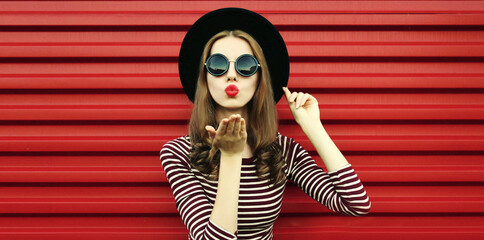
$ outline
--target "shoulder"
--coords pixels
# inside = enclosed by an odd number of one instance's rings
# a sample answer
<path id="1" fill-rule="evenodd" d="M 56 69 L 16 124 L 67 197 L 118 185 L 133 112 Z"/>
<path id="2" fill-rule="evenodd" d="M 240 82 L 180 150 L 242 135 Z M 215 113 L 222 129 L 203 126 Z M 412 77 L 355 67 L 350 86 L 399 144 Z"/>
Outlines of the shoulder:
<path id="1" fill-rule="evenodd" d="M 287 160 L 293 159 L 297 153 L 298 152 L 299 152 L 301 147 L 293 138 L 283 135 L 278 132 L 277 139 L 278 142 L 281 147 L 283 155 L 286 159 Z"/>
<path id="2" fill-rule="evenodd" d="M 174 160 L 182 161 L 188 163 L 188 155 L 190 151 L 190 143 L 189 136 L 185 135 L 169 141 L 164 144 L 160 151 L 160 159 L 162 162 L 167 159 Z"/>
<path id="3" fill-rule="evenodd" d="M 160 154 L 165 151 L 171 152 L 176 153 L 174 152 L 184 151 L 182 152 L 189 151 L 190 149 L 190 143 L 189 136 L 185 135 L 169 141 L 164 144 L 160 152 Z"/>
<path id="4" fill-rule="evenodd" d="M 281 134 L 278 131 L 278 137 L 277 137 L 280 145 L 282 149 L 283 156 L 285 157 L 286 163 L 288 163 L 291 169 L 294 164 L 299 160 L 305 158 L 310 157 L 309 153 L 304 149 L 302 145 L 297 142 L 292 138 Z"/>
<path id="5" fill-rule="evenodd" d="M 276 139 L 283 150 L 284 153 L 290 150 L 290 149 L 292 150 L 297 143 L 294 140 L 294 139 L 287 136 L 283 135 L 278 132 L 277 131 L 277 135 Z"/>

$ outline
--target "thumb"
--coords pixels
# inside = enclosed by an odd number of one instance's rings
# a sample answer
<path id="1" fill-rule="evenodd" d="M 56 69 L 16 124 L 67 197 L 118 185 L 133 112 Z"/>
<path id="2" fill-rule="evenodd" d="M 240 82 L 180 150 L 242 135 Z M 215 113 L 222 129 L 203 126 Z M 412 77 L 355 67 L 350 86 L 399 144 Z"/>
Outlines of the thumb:
<path id="1" fill-rule="evenodd" d="M 215 136 L 216 132 L 214 128 L 214 127 L 207 125 L 206 124 L 205 128 L 210 135 L 212 139 L 214 136 Z"/>

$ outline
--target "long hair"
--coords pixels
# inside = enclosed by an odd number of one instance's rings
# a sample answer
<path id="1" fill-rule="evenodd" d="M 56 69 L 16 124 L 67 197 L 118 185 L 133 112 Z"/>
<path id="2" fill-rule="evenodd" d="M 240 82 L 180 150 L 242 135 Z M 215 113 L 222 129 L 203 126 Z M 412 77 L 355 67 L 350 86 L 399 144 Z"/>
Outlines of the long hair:
<path id="1" fill-rule="evenodd" d="M 193 109 L 189 125 L 189 133 L 191 145 L 191 151 L 189 155 L 192 166 L 199 170 L 207 178 L 213 180 L 217 180 L 220 161 L 220 151 L 211 144 L 212 139 L 205 129 L 205 125 L 218 126 L 216 118 L 216 104 L 209 92 L 207 82 L 204 64 L 215 41 L 228 36 L 238 37 L 247 41 L 261 66 L 259 71 L 257 72 L 259 79 L 256 90 L 252 99 L 247 103 L 248 108 L 247 142 L 254 151 L 256 170 L 257 177 L 262 180 L 267 180 L 275 186 L 279 186 L 284 183 L 285 177 L 284 169 L 285 163 L 280 145 L 276 141 L 278 128 L 276 104 L 273 98 L 273 93 L 271 85 L 271 80 L 267 63 L 260 46 L 255 39 L 248 34 L 240 30 L 227 30 L 214 35 L 205 45 L 200 61 L 199 74 Z"/>

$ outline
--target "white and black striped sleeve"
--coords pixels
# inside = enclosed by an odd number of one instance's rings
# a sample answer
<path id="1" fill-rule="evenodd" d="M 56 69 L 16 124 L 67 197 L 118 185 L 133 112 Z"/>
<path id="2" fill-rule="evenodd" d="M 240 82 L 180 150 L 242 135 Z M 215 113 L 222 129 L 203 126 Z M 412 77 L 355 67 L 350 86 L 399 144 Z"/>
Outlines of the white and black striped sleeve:
<path id="1" fill-rule="evenodd" d="M 294 141 L 292 138 L 288 139 L 286 138 L 284 142 L 289 164 L 288 174 L 288 178 L 299 186 L 309 196 L 333 211 L 343 213 L 347 215 L 356 216 L 367 214 L 370 210 L 371 203 L 361 182 L 351 165 L 349 164 L 334 171 L 327 173 L 320 167 L 316 164 L 314 160 L 302 146 Z"/>
<path id="2" fill-rule="evenodd" d="M 189 163 L 185 159 L 188 149 L 185 142 L 176 139 L 165 144 L 160 151 L 160 158 L 161 162 L 174 196 L 177 208 L 189 232 L 191 239 L 203 240 L 216 239 L 237 239 L 237 232 L 233 233 L 229 232 L 216 224 L 210 218 L 213 207 L 209 202 L 200 183 L 191 170 Z"/>

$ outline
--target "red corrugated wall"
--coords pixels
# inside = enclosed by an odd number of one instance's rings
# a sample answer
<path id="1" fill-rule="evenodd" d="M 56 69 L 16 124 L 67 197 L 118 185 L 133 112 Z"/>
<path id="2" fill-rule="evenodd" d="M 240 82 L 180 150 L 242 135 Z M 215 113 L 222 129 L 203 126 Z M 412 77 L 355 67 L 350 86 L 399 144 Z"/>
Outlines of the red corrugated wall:
<path id="1" fill-rule="evenodd" d="M 274 239 L 484 239 L 484 234 L 484 1 L 245 1 L 0 1 L 0 239 L 187 239 L 187 232 L 175 208 L 173 197 L 159 160 L 159 151 L 165 142 L 185 134 L 191 108 L 178 79 L 177 56 L 183 36 L 193 22 L 206 12 L 222 7 L 237 6 L 259 12 L 275 24 L 286 41 L 291 61 L 290 90 L 312 93 L 319 100 L 322 121 L 329 134 L 360 176 L 372 201 L 372 212 L 364 217 L 351 217 L 335 214 L 315 202 L 290 183 L 285 194 L 282 214 L 275 224 Z M 291 116 L 283 98 L 278 105 L 281 133 L 295 138 L 321 163 L 319 156 Z"/>

